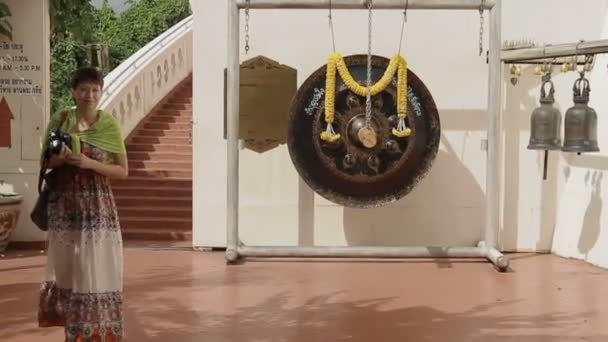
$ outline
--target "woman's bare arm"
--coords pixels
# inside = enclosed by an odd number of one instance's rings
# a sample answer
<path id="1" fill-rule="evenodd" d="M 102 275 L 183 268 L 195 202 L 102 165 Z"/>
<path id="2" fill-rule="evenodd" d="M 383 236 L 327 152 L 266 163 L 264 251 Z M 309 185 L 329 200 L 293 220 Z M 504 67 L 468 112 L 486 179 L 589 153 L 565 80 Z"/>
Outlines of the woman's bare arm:
<path id="1" fill-rule="evenodd" d="M 83 154 L 77 155 L 72 154 L 67 158 L 66 163 L 72 165 L 85 169 L 89 169 L 107 177 L 111 178 L 124 179 L 128 177 L 128 160 L 126 154 L 119 154 L 115 155 L 114 164 L 106 164 L 89 158 Z"/>

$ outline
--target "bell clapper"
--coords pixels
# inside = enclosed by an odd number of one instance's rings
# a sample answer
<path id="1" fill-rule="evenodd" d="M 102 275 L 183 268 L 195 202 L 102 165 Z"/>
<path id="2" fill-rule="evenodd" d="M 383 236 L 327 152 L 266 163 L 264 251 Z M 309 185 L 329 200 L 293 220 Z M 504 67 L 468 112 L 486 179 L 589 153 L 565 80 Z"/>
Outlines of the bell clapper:
<path id="1" fill-rule="evenodd" d="M 547 173 L 548 155 L 548 150 L 545 150 L 544 157 L 543 175 L 543 180 L 546 180 L 547 178 Z"/>

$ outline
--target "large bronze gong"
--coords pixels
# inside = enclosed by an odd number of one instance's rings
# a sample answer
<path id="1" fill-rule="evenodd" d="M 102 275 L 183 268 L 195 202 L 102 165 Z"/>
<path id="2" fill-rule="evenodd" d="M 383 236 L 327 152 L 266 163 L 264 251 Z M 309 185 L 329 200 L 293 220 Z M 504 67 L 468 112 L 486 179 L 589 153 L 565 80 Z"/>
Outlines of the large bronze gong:
<path id="1" fill-rule="evenodd" d="M 400 138 L 393 135 L 390 130 L 398 125 L 397 108 L 397 75 L 387 89 L 372 97 L 372 114 L 370 125 L 377 134 L 371 143 L 362 140 L 360 129 L 365 126 L 366 97 L 356 95 L 347 88 L 340 76 L 336 76 L 334 131 L 342 136 L 337 142 L 327 142 L 320 139 L 320 134 L 326 129 L 324 105 L 326 69 L 325 65 L 313 73 L 299 88 L 290 105 L 288 127 L 288 146 L 291 158 L 299 174 L 313 190 L 328 200 L 348 207 L 367 208 L 379 207 L 397 200 L 408 194 L 428 171 L 436 155 L 440 140 L 440 122 L 435 103 L 429 91 L 421 80 L 411 70 L 407 71 L 408 94 L 406 124 L 411 130 L 411 135 Z M 366 84 L 367 70 L 367 55 L 351 55 L 343 58 L 354 79 L 362 85 Z M 379 56 L 372 56 L 372 85 L 381 78 L 389 64 L 390 60 Z"/>

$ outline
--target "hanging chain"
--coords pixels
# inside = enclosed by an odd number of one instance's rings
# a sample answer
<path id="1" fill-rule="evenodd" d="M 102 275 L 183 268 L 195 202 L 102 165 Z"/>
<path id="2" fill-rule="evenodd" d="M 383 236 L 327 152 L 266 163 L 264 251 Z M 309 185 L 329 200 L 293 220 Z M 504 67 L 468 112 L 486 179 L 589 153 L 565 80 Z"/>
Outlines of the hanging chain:
<path id="1" fill-rule="evenodd" d="M 250 7 L 250 0 L 246 0 L 245 19 L 245 54 L 247 54 L 250 49 L 249 42 L 249 37 L 250 39 L 249 32 L 249 27 L 250 13 L 249 15 Z"/>
<path id="2" fill-rule="evenodd" d="M 329 21 L 329 26 L 331 34 L 331 39 L 333 50 L 333 52 L 336 52 L 335 41 L 334 31 L 332 13 L 332 0 L 330 0 L 329 3 L 329 13 L 328 17 Z"/>
<path id="3" fill-rule="evenodd" d="M 479 9 L 480 21 L 479 42 L 479 56 L 481 56 L 483 51 L 483 43 L 484 23 L 484 10 L 485 0 L 481 0 L 480 6 Z"/>
<path id="4" fill-rule="evenodd" d="M 366 106 L 365 119 L 366 127 L 370 127 L 371 115 L 371 60 L 372 54 L 371 56 L 372 50 L 372 0 L 368 0 L 368 45 L 367 68 L 367 87 Z"/>
<path id="5" fill-rule="evenodd" d="M 404 16 L 401 31 L 400 42 L 399 47 L 398 54 L 401 54 L 401 50 L 402 46 L 403 38 L 405 30 L 405 25 L 407 21 L 407 12 L 409 1 L 410 0 L 406 0 L 405 6 L 403 14 Z"/>

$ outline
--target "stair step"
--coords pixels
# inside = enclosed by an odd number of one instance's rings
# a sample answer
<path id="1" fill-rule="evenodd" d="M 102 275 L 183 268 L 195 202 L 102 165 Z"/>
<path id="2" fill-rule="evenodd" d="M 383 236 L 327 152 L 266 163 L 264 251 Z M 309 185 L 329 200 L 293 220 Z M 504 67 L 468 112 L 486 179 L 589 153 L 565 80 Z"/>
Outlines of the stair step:
<path id="1" fill-rule="evenodd" d="M 170 160 L 185 161 L 192 161 L 192 153 L 190 152 L 185 153 L 181 152 L 180 153 L 174 152 L 132 152 L 128 152 L 128 157 L 129 161 L 136 160 L 143 160 L 166 161 Z"/>
<path id="2" fill-rule="evenodd" d="M 168 241 L 192 241 L 192 232 L 184 231 L 176 231 L 165 229 L 158 229 L 145 228 L 141 229 L 122 229 L 122 240 L 131 240 Z"/>
<path id="3" fill-rule="evenodd" d="M 130 138 L 130 142 L 141 144 L 162 144 L 183 145 L 191 145 L 188 137 L 156 137 L 140 136 L 136 135 Z"/>
<path id="4" fill-rule="evenodd" d="M 134 196 L 123 196 L 119 194 L 115 194 L 114 197 L 116 203 L 119 208 L 124 207 L 134 207 L 139 206 L 144 207 L 167 208 L 192 208 L 192 197 L 183 198 L 185 197 L 156 197 Z"/>
<path id="5" fill-rule="evenodd" d="M 192 111 L 190 110 L 176 110 L 166 109 L 162 109 L 154 112 L 151 116 L 172 117 L 186 117 L 191 119 L 192 117 Z"/>
<path id="6" fill-rule="evenodd" d="M 155 114 L 150 116 L 146 118 L 147 122 L 162 123 L 183 123 L 190 124 L 191 120 L 192 120 L 192 116 L 188 116 L 168 115 L 158 115 L 156 112 Z"/>
<path id="7" fill-rule="evenodd" d="M 162 106 L 163 109 L 168 109 L 187 110 L 191 110 L 192 108 L 192 104 L 184 103 L 164 103 Z"/>
<path id="8" fill-rule="evenodd" d="M 118 211 L 120 216 L 129 217 L 160 217 L 175 218 L 173 217 L 182 218 L 192 218 L 192 208 L 174 208 L 152 207 L 141 207 L 139 206 L 135 207 L 121 206 Z"/>
<path id="9" fill-rule="evenodd" d="M 191 104 L 192 102 L 192 97 L 190 96 L 174 96 L 168 100 L 167 103 L 172 104 Z"/>
<path id="10" fill-rule="evenodd" d="M 192 231 L 192 218 L 169 218 L 147 217 L 137 217 L 121 216 L 120 221 L 121 227 L 125 227 L 125 230 L 132 229 L 139 229 L 144 228 L 157 227 L 160 229 L 166 229 L 174 231 Z"/>
<path id="11" fill-rule="evenodd" d="M 192 160 L 170 160 L 166 161 L 152 160 L 129 160 L 129 168 L 134 170 L 141 169 L 147 169 L 170 170 L 192 170 Z"/>
<path id="12" fill-rule="evenodd" d="M 144 143 L 138 143 L 132 142 L 127 144 L 127 151 L 129 152 L 133 151 L 148 152 L 169 152 L 173 151 L 183 153 L 192 152 L 192 145 L 186 144 L 158 144 L 152 145 Z"/>
<path id="13" fill-rule="evenodd" d="M 144 129 L 177 129 L 186 130 L 190 129 L 190 123 L 186 122 L 162 122 L 146 121 L 143 126 Z"/>
<path id="14" fill-rule="evenodd" d="M 130 169 L 128 178 L 123 180 L 111 180 L 112 188 L 121 223 L 123 240 L 178 241 L 192 241 L 192 160 L 191 125 L 193 117 L 192 109 L 193 105 L 192 77 L 191 76 L 175 87 L 169 97 L 144 119 L 128 140 L 127 147 Z"/>
<path id="15" fill-rule="evenodd" d="M 173 178 L 177 177 L 182 178 L 192 178 L 192 170 L 170 170 L 148 169 L 136 169 L 134 170 L 129 170 L 129 175 L 140 177 L 163 178 Z"/>
<path id="16" fill-rule="evenodd" d="M 133 187 L 138 188 L 136 187 L 172 188 L 185 188 L 192 189 L 192 179 L 164 178 L 131 177 L 131 176 L 126 179 L 112 179 L 112 187 L 128 188 Z"/>
<path id="17" fill-rule="evenodd" d="M 183 130 L 173 129 L 169 130 L 155 129 L 140 129 L 136 131 L 135 136 L 159 137 L 188 137 L 190 132 L 189 130 Z"/>
<path id="18" fill-rule="evenodd" d="M 192 188 L 171 188 L 167 187 L 159 188 L 132 187 L 113 187 L 113 192 L 115 195 L 126 196 L 142 196 L 149 197 L 147 196 L 183 198 L 182 197 L 192 198 Z"/>
<path id="19" fill-rule="evenodd" d="M 191 89 L 179 89 L 174 93 L 172 97 L 169 98 L 164 102 L 160 105 L 169 104 L 174 104 L 176 98 L 177 99 L 188 99 L 192 100 L 188 103 L 177 103 L 180 104 L 192 104 L 192 101 L 193 93 Z"/>

